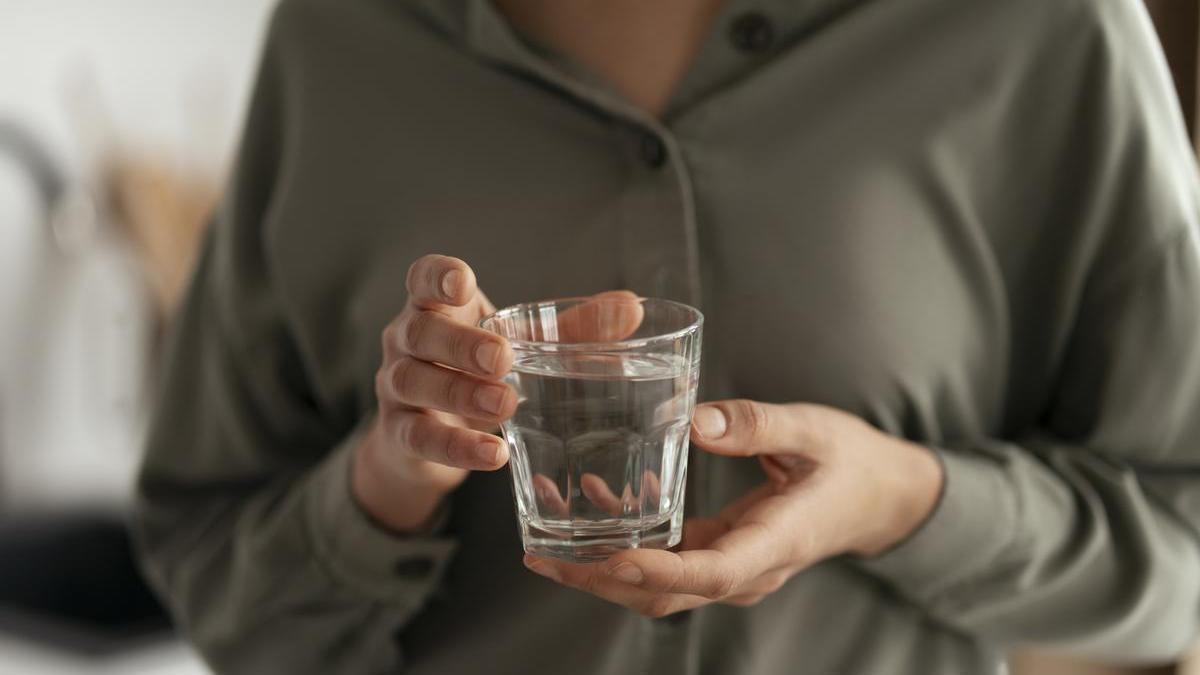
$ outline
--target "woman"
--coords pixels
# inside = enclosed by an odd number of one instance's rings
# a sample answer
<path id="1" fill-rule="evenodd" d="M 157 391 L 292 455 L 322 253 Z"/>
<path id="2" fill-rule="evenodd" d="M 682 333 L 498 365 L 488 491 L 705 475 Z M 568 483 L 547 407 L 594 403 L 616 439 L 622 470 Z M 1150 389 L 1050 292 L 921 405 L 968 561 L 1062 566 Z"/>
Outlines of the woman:
<path id="1" fill-rule="evenodd" d="M 141 483 L 140 535 L 151 574 L 188 634 L 219 672 L 610 673 L 994 673 L 1011 644 L 1033 642 L 1126 662 L 1171 659 L 1195 635 L 1200 594 L 1200 271 L 1196 173 L 1146 17 L 1135 1 L 986 2 L 851 0 L 752 3 L 739 0 L 419 2 L 286 0 L 275 14 L 237 172 L 186 303 Z M 494 304 L 622 289 L 695 303 L 707 314 L 702 399 L 694 421 L 688 536 L 682 551 L 630 551 L 593 566 L 522 557 L 511 517 L 505 445 L 489 432 L 517 403 L 500 378 L 512 362 L 508 344 L 472 326 Z M 756 455 L 778 468 L 768 489 Z"/>

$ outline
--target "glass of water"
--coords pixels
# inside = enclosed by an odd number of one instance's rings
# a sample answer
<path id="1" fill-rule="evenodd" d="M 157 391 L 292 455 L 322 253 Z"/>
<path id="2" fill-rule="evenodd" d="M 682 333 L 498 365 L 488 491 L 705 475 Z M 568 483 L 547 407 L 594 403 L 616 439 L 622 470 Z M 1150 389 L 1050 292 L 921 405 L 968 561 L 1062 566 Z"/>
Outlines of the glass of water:
<path id="1" fill-rule="evenodd" d="M 613 294 L 530 303 L 505 308 L 483 319 L 479 325 L 510 340 L 514 353 L 514 367 L 506 379 L 518 392 L 519 408 L 501 428 L 511 450 L 511 468 L 520 532 L 527 553 L 576 561 L 599 561 L 623 549 L 672 547 L 681 539 L 689 428 L 695 404 L 701 348 L 702 314 L 690 306 L 666 300 L 637 298 L 630 294 Z"/>

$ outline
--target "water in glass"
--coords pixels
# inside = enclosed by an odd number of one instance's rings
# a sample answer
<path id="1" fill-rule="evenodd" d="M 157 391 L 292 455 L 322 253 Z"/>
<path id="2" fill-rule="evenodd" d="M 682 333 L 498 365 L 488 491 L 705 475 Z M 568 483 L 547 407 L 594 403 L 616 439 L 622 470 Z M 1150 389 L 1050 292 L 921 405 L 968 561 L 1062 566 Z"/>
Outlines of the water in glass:
<path id="1" fill-rule="evenodd" d="M 689 428 L 699 370 L 683 356 L 672 354 L 566 354 L 518 353 L 510 379 L 522 398 L 514 417 L 503 428 L 511 449 L 518 514 L 529 551 L 562 557 L 565 543 L 572 559 L 604 558 L 616 549 L 636 547 L 669 547 L 679 542 Z"/>

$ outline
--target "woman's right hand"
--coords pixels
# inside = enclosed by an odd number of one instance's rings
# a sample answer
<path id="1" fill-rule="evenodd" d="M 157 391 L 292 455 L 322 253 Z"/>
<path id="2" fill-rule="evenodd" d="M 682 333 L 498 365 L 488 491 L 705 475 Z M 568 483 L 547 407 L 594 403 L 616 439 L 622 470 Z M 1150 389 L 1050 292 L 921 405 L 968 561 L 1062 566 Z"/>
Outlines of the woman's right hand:
<path id="1" fill-rule="evenodd" d="M 406 278 L 408 303 L 382 333 L 383 360 L 375 379 L 378 413 L 355 453 L 351 489 L 361 507 L 383 525 L 401 532 L 420 529 L 429 519 L 444 496 L 464 481 L 470 470 L 496 470 L 508 461 L 508 451 L 503 440 L 489 432 L 515 412 L 517 393 L 500 379 L 511 369 L 513 356 L 506 339 L 477 327 L 477 321 L 495 309 L 476 285 L 474 273 L 462 259 L 429 254 L 412 263 Z"/>

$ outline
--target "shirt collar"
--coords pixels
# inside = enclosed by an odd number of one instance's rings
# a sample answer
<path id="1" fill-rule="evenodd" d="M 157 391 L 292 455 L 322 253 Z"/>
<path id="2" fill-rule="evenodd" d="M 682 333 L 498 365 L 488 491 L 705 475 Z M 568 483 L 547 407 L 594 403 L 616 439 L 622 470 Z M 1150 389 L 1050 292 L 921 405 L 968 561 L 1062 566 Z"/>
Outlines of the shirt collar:
<path id="1" fill-rule="evenodd" d="M 815 28 L 865 0 L 727 0 L 714 23 L 713 29 L 672 97 L 666 117 L 669 121 L 715 91 L 754 72 L 782 50 L 809 36 Z M 513 68 L 559 87 L 574 97 L 640 124 L 656 127 L 661 124 L 627 102 L 609 88 L 566 60 L 540 53 L 525 41 L 489 0 L 414 0 L 417 7 L 465 49 L 500 65 Z M 771 43 L 757 54 L 739 51 L 730 38 L 731 27 L 738 19 L 752 14 L 759 15 L 769 23 L 772 34 Z"/>

